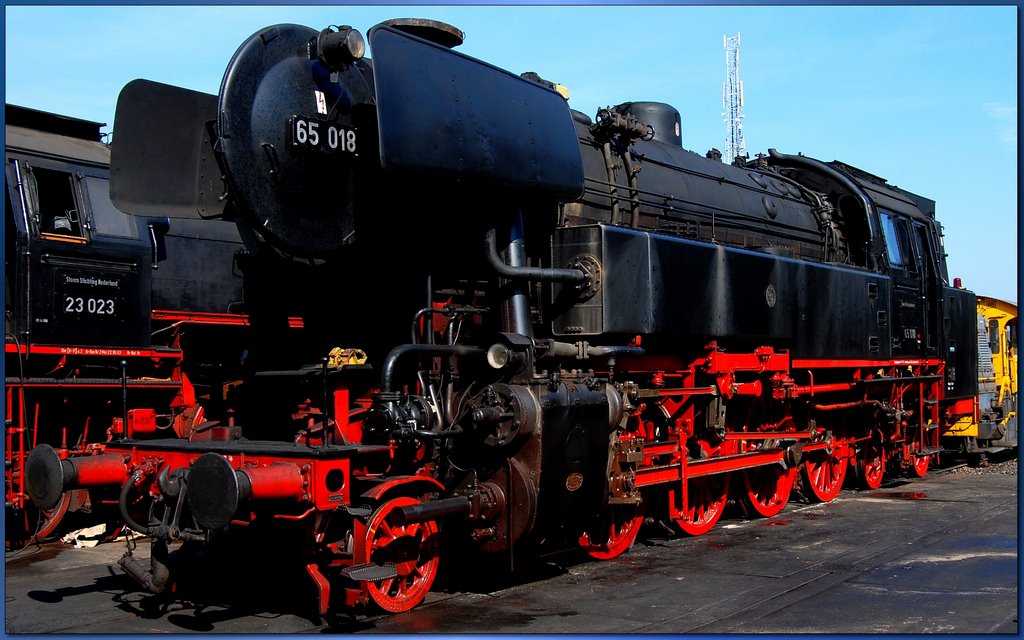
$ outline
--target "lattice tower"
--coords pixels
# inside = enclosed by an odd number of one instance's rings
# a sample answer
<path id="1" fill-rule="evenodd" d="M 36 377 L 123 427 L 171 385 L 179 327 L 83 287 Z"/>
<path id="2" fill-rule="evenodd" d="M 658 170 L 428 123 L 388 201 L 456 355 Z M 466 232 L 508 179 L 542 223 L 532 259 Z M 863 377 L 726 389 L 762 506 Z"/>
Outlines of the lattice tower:
<path id="1" fill-rule="evenodd" d="M 743 84 L 739 77 L 739 69 L 740 33 L 733 37 L 723 36 L 723 41 L 726 54 L 727 72 L 727 79 L 723 86 L 723 117 L 727 127 L 724 158 L 726 162 L 732 163 L 737 156 L 746 156 L 746 149 L 743 134 Z"/>

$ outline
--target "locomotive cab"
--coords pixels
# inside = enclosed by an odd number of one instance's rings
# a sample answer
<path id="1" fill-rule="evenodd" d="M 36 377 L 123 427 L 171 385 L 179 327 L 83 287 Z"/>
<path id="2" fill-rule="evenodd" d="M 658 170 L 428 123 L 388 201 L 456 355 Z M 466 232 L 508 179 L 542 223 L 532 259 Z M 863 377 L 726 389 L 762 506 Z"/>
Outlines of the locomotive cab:
<path id="1" fill-rule="evenodd" d="M 25 464 L 28 448 L 36 443 L 53 443 L 66 455 L 87 451 L 115 431 L 156 431 L 157 413 L 165 416 L 183 384 L 173 376 L 181 354 L 171 349 L 153 348 L 150 300 L 162 226 L 158 219 L 129 217 L 114 207 L 108 197 L 109 150 L 99 137 L 101 124 L 7 105 L 5 128 L 5 346 L 7 445 L 5 452 L 7 543 L 12 547 L 53 534 L 65 512 L 84 506 L 85 493 L 63 494 L 53 509 L 38 511 L 29 501 Z"/>
<path id="2" fill-rule="evenodd" d="M 100 124 L 54 116 L 8 105 L 6 111 L 6 274 L 12 299 L 19 302 L 6 308 L 8 322 L 22 345 L 90 344 L 129 347 L 149 346 L 150 327 L 148 305 L 150 294 L 148 271 L 153 267 L 156 240 L 145 221 L 125 215 L 111 204 L 107 190 L 109 150 L 99 139 Z M 61 133 L 70 130 L 81 137 L 69 138 Z"/>

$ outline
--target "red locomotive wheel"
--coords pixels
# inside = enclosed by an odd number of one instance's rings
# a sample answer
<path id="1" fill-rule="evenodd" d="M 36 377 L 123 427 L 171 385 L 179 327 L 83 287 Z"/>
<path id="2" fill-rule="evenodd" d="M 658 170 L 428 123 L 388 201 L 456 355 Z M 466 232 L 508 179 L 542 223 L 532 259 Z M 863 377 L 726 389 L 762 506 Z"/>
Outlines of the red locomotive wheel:
<path id="1" fill-rule="evenodd" d="M 40 511 L 33 507 L 27 510 L 33 516 L 37 515 L 38 519 L 33 522 L 29 522 L 30 530 L 34 528 L 35 532 L 33 537 L 36 541 L 41 542 L 51 535 L 58 527 L 68 511 L 73 499 L 78 498 L 82 491 L 67 491 L 61 495 L 59 502 L 52 509 Z"/>
<path id="2" fill-rule="evenodd" d="M 822 502 L 828 502 L 837 497 L 841 489 L 847 471 L 847 457 L 841 454 L 843 448 L 837 447 L 831 454 L 826 451 L 818 451 L 807 454 L 801 467 L 802 476 L 805 485 L 810 494 L 809 498 Z"/>
<path id="3" fill-rule="evenodd" d="M 675 523 L 684 533 L 694 536 L 702 535 L 714 527 L 721 516 L 727 502 L 730 480 L 730 474 L 717 474 L 692 479 L 688 481 L 688 497 L 687 504 L 680 517 L 675 519 Z"/>
<path id="4" fill-rule="evenodd" d="M 772 517 L 782 511 L 788 501 L 796 475 L 796 468 L 783 469 L 781 465 L 775 464 L 744 470 L 743 475 L 745 493 L 742 496 L 745 502 L 754 512 L 763 517 Z"/>
<path id="5" fill-rule="evenodd" d="M 408 497 L 399 497 L 383 503 L 373 514 L 368 522 L 365 541 L 365 557 L 355 559 L 357 563 L 371 563 L 379 565 L 393 565 L 398 573 L 396 577 L 374 582 L 366 582 L 365 587 L 373 603 L 385 611 L 396 613 L 407 611 L 419 604 L 429 591 L 436 575 L 439 562 L 438 547 L 438 528 L 435 521 L 399 525 L 388 519 L 393 510 L 399 507 L 419 504 L 418 500 Z"/>
<path id="6" fill-rule="evenodd" d="M 910 470 L 913 476 L 919 478 L 924 478 L 928 472 L 931 456 L 927 455 L 919 455 L 915 453 L 911 453 L 913 460 Z"/>
<path id="7" fill-rule="evenodd" d="M 7 531 L 6 536 L 9 549 L 20 548 L 33 542 L 42 542 L 56 530 L 69 509 L 76 492 L 71 491 L 62 494 L 57 504 L 51 509 L 41 511 L 30 502 L 26 504 L 24 509 L 14 512 L 14 518 L 7 520 Z"/>
<path id="8" fill-rule="evenodd" d="M 612 507 L 603 524 L 608 527 L 607 538 L 603 543 L 597 543 L 591 542 L 590 535 L 585 532 L 579 537 L 579 543 L 582 549 L 593 558 L 599 560 L 608 560 L 616 557 L 627 551 L 632 545 L 635 540 L 642 525 L 644 512 L 644 502 L 636 505 L 624 505 Z"/>
<path id="9" fill-rule="evenodd" d="M 871 490 L 878 489 L 881 485 L 885 474 L 886 464 L 886 458 L 883 445 L 878 439 L 872 438 L 865 445 L 863 450 L 857 460 L 857 467 L 860 483 L 863 487 Z"/>

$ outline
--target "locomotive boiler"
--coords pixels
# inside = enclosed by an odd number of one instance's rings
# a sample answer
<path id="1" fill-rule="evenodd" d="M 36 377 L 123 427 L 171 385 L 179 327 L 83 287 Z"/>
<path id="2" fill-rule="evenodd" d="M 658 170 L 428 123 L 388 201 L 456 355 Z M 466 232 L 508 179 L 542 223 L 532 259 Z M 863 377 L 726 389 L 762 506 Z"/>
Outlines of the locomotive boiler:
<path id="1" fill-rule="evenodd" d="M 365 40 L 356 29 L 276 25 L 252 35 L 231 58 L 217 97 L 141 80 L 126 86 L 119 99 L 112 162 L 111 200 L 127 213 L 241 221 L 252 251 L 268 261 L 244 276 L 262 303 L 248 309 L 258 332 L 250 378 L 236 405 L 181 439 L 112 439 L 102 454 L 64 458 L 42 445 L 28 459 L 29 494 L 43 508 L 76 488 L 115 487 L 127 526 L 154 539 L 149 566 L 126 554 L 121 565 L 147 588 L 162 592 L 173 578 L 172 544 L 217 546 L 240 531 L 297 547 L 323 614 L 333 605 L 371 604 L 388 611 L 405 611 L 423 600 L 437 574 L 442 538 L 463 540 L 458 551 L 514 555 L 527 548 L 581 547 L 594 558 L 610 559 L 628 550 L 646 518 L 697 536 L 715 526 L 730 495 L 738 495 L 751 515 L 774 516 L 785 506 L 797 477 L 813 500 L 832 500 L 849 474 L 876 489 L 887 472 L 925 475 L 944 428 L 975 410 L 974 294 L 949 284 L 934 203 L 849 165 L 776 152 L 730 164 L 682 148 L 679 113 L 664 103 L 633 102 L 603 109 L 593 119 L 570 108 L 559 87 L 532 73 L 519 76 L 457 52 L 463 33 L 441 22 L 402 19 L 373 26 Z M 305 326 L 316 338 L 293 348 L 280 338 L 281 300 L 294 300 L 299 290 Z"/>

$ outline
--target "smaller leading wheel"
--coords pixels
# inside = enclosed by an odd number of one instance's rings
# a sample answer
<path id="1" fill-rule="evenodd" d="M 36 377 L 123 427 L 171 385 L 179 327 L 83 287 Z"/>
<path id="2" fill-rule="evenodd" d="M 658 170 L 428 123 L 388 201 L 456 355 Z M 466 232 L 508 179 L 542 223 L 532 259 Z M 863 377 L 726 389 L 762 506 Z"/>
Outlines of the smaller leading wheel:
<path id="1" fill-rule="evenodd" d="M 928 472 L 931 455 L 921 455 L 915 452 L 911 452 L 912 459 L 912 463 L 910 466 L 910 471 L 913 476 L 919 478 L 924 478 Z"/>
<path id="2" fill-rule="evenodd" d="M 780 463 L 743 470 L 744 492 L 741 497 L 746 505 L 756 514 L 763 517 L 771 517 L 780 513 L 788 501 L 796 475 L 796 468 L 784 469 Z"/>
<path id="3" fill-rule="evenodd" d="M 601 537 L 605 538 L 602 542 L 595 531 L 593 536 L 585 531 L 579 538 L 580 547 L 589 555 L 598 560 L 606 560 L 614 558 L 627 551 L 633 544 L 642 525 L 644 512 L 644 502 L 633 505 L 615 505 L 608 508 L 602 516 L 600 521 Z"/>
<path id="4" fill-rule="evenodd" d="M 7 516 L 7 545 L 9 549 L 21 548 L 33 542 L 42 542 L 52 534 L 58 527 L 73 501 L 75 492 L 71 491 L 62 494 L 54 508 L 42 510 L 35 507 L 31 502 L 27 502 L 24 508 L 20 510 L 9 510 Z"/>
<path id="5" fill-rule="evenodd" d="M 712 529 L 720 518 L 727 502 L 731 474 L 723 473 L 699 477 L 688 480 L 688 494 L 686 507 L 674 519 L 676 524 L 683 532 L 693 536 L 701 535 Z"/>
<path id="6" fill-rule="evenodd" d="M 821 502 L 828 502 L 836 498 L 840 492 L 847 470 L 847 457 L 843 453 L 844 447 L 837 445 L 831 453 L 825 450 L 814 451 L 805 455 L 801 470 L 802 477 L 805 486 L 810 493 L 809 498 Z"/>
<path id="7" fill-rule="evenodd" d="M 860 483 L 862 487 L 872 490 L 877 489 L 881 486 L 884 477 L 886 466 L 886 457 L 883 444 L 878 438 L 872 437 L 865 444 L 861 453 L 857 458 L 857 469 Z"/>
<path id="8" fill-rule="evenodd" d="M 363 557 L 355 558 L 355 562 L 384 566 L 393 565 L 397 573 L 395 577 L 374 582 L 366 581 L 365 587 L 372 602 L 383 610 L 394 613 L 408 611 L 420 603 L 428 593 L 436 576 L 439 561 L 438 548 L 438 528 L 435 520 L 399 525 L 390 516 L 396 508 L 419 504 L 419 500 L 409 497 L 397 497 L 382 504 L 371 516 L 366 529 Z"/>
<path id="9" fill-rule="evenodd" d="M 33 536 L 34 541 L 42 542 L 54 533 L 60 525 L 62 520 L 72 506 L 76 509 L 84 503 L 87 494 L 85 490 L 64 491 L 56 507 L 48 510 L 37 510 L 33 508 L 29 510 L 38 514 L 38 525 Z"/>

